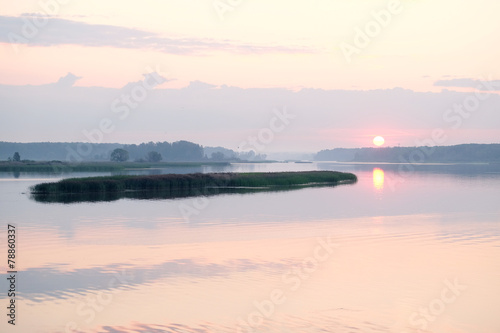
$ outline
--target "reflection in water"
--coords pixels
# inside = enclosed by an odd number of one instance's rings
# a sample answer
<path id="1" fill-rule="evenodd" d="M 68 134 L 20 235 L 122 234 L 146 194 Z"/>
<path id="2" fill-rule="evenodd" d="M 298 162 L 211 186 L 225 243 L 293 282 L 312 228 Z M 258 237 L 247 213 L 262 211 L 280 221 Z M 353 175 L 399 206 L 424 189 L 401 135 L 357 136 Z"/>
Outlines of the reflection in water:
<path id="1" fill-rule="evenodd" d="M 130 197 L 149 200 L 122 200 L 113 194 L 84 198 L 74 196 L 46 198 L 46 202 L 103 201 L 95 204 L 52 205 L 30 200 L 27 189 L 38 182 L 56 180 L 61 176 L 21 173 L 18 180 L 12 173 L 0 173 L 0 222 L 18 224 L 22 251 L 20 296 L 16 301 L 20 310 L 16 333 L 88 332 L 129 333 L 224 333 L 228 332 L 306 333 L 311 332 L 415 333 L 421 331 L 425 319 L 426 332 L 500 333 L 500 321 L 494 310 L 500 308 L 500 238 L 498 198 L 500 194 L 500 165 L 414 165 L 415 171 L 407 176 L 408 180 L 387 192 L 389 180 L 397 176 L 400 166 L 392 164 L 381 165 L 324 163 L 318 164 L 274 163 L 249 165 L 231 165 L 224 172 L 273 171 L 297 171 L 301 168 L 354 172 L 360 181 L 357 185 L 292 191 L 221 195 L 211 192 L 210 203 L 200 210 L 201 199 L 182 199 L 192 193 L 129 192 Z M 446 293 L 445 297 L 455 297 L 452 305 L 441 301 L 441 293 L 447 285 L 444 281 L 468 287 L 462 294 Z M 185 205 L 197 210 L 186 219 L 179 208 Z M 13 331 L 6 320 L 1 320 L 0 333 Z M 318 239 L 327 239 L 323 251 L 317 252 Z M 7 228 L 0 228 L 0 239 L 7 239 Z M 8 298 L 6 292 L 0 298 L 0 303 L 7 304 Z M 89 172 L 62 176 L 92 176 Z M 276 292 L 283 296 L 274 303 Z M 389 178 L 384 193 L 385 174 Z"/>
<path id="2" fill-rule="evenodd" d="M 109 202 L 118 200 L 123 198 L 152 200 L 173 199 L 203 196 L 207 197 L 224 194 L 249 194 L 267 192 L 283 192 L 315 187 L 335 187 L 339 185 L 347 185 L 356 183 L 356 181 L 345 181 L 340 184 L 312 184 L 289 186 L 248 187 L 212 187 L 196 188 L 165 189 L 157 190 L 153 189 L 137 191 L 107 192 L 62 193 L 53 193 L 49 194 L 43 193 L 35 193 L 31 194 L 30 198 L 38 202 L 47 203 L 63 203 L 67 204 L 85 202 Z"/>
<path id="3" fill-rule="evenodd" d="M 376 190 L 382 190 L 384 185 L 384 177 L 385 175 L 383 170 L 379 168 L 374 168 L 373 171 L 373 184 Z"/>
<path id="4" fill-rule="evenodd" d="M 244 259 L 235 259 L 217 263 L 213 262 L 209 263 L 187 259 L 175 259 L 156 263 L 153 265 L 131 268 L 127 265 L 112 264 L 87 268 L 79 268 L 68 270 L 64 266 L 52 268 L 53 267 L 30 268 L 23 272 L 24 279 L 38 282 L 34 284 L 26 285 L 23 290 L 24 297 L 31 298 L 35 302 L 42 302 L 50 298 L 65 299 L 73 297 L 75 293 L 84 293 L 88 291 L 109 291 L 115 289 L 129 289 L 133 287 L 138 288 L 142 285 L 153 284 L 164 278 L 202 278 L 221 277 L 236 272 L 246 272 L 262 270 L 277 270 L 282 271 L 288 268 L 287 263 L 279 263 Z M 121 275 L 120 283 L 111 284 L 108 282 Z"/>

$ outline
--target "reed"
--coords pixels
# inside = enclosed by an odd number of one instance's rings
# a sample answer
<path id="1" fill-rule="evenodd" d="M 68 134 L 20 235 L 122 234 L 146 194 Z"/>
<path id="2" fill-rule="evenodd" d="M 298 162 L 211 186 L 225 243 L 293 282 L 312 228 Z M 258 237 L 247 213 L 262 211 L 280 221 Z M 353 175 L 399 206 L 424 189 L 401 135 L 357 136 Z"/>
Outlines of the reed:
<path id="1" fill-rule="evenodd" d="M 357 182 L 355 174 L 332 171 L 308 171 L 306 172 L 284 172 L 262 173 L 217 173 L 173 174 L 138 176 L 127 176 L 129 175 L 64 179 L 57 182 L 38 184 L 30 188 L 33 194 L 95 193 L 112 193 L 130 191 L 190 191 L 194 189 L 219 188 L 260 188 L 331 185 Z"/>

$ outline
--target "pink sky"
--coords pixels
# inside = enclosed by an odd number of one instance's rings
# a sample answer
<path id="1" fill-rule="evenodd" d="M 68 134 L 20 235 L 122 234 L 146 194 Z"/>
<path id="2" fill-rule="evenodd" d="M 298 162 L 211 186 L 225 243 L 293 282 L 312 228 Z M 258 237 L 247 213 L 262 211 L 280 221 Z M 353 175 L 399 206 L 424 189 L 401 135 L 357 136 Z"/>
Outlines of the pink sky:
<path id="1" fill-rule="evenodd" d="M 498 142 L 498 90 L 499 68 L 495 64 L 500 55 L 498 40 L 500 3 L 493 0 L 456 2 L 451 0 L 435 1 L 390 0 L 386 1 L 332 1 L 320 0 L 312 2 L 276 0 L 271 2 L 262 0 L 242 1 L 235 5 L 220 6 L 224 1 L 201 0 L 156 2 L 96 1 L 75 1 L 49 8 L 36 3 L 20 2 L 4 4 L 0 24 L 0 41 L 2 56 L 0 64 L 0 89 L 11 107 L 0 110 L 0 117 L 15 123 L 21 122 L 26 115 L 34 112 L 45 115 L 48 123 L 38 123 L 40 130 L 22 134 L 9 131 L 5 122 L 0 141 L 83 141 L 82 131 L 106 116 L 119 89 L 132 82 L 139 82 L 145 73 L 156 71 L 169 80 L 154 87 L 168 97 L 169 91 L 190 91 L 190 82 L 201 81 L 217 87 L 229 86 L 243 88 L 247 97 L 258 98 L 260 94 L 247 88 L 267 89 L 267 103 L 254 103 L 228 93 L 233 117 L 246 117 L 256 107 L 260 118 L 254 118 L 240 133 L 258 132 L 272 116 L 272 109 L 277 106 L 296 107 L 292 102 L 272 94 L 273 88 L 281 88 L 296 92 L 311 88 L 331 91 L 331 108 L 318 111 L 307 110 L 307 104 L 315 104 L 305 98 L 297 113 L 315 115 L 278 136 L 266 150 L 313 150 L 335 146 L 367 146 L 375 135 L 385 136 L 388 145 L 413 145 L 417 138 L 425 139 L 433 129 L 453 124 L 442 119 L 446 110 L 474 95 L 481 80 L 491 81 L 495 88 L 495 96 L 480 105 L 481 115 L 469 120 L 449 133 L 449 144 L 468 142 Z M 207 145 L 222 145 L 235 149 L 240 139 L 230 130 L 237 124 L 228 122 L 226 132 L 215 126 L 187 126 L 183 115 L 169 112 L 169 122 L 179 118 L 179 125 L 167 132 L 155 129 L 155 124 L 125 125 L 107 137 L 105 141 L 138 142 L 188 139 Z M 359 114 L 381 115 L 372 126 L 363 123 L 341 127 L 313 121 L 323 118 L 319 113 L 326 112 L 345 118 L 342 108 L 348 107 L 349 99 L 335 100 L 338 91 L 356 91 L 355 97 L 363 99 L 361 92 L 394 88 L 420 93 L 407 101 L 419 104 L 418 108 L 408 105 L 409 110 L 399 109 L 398 118 L 384 118 L 386 114 L 394 115 L 395 110 L 383 110 L 388 105 L 382 98 L 373 100 L 372 110 L 366 107 Z M 90 110 L 72 106 L 75 118 L 88 120 L 70 129 L 51 130 L 62 102 L 66 108 L 79 99 L 60 101 L 55 93 L 36 105 L 15 102 L 9 89 L 20 89 L 23 100 L 36 100 L 46 84 L 53 84 L 69 73 L 77 77 L 68 86 L 113 88 L 105 98 L 91 90 L 87 91 Z M 214 103 L 197 106 L 191 115 L 211 113 L 221 105 Z M 157 122 L 167 119 L 157 111 L 172 106 L 161 97 L 156 105 Z M 433 93 L 439 101 L 427 106 L 419 101 L 428 100 L 426 93 Z M 419 118 L 419 113 L 434 113 L 435 119 L 423 123 Z M 40 90 L 22 90 L 25 85 L 40 86 Z M 190 96 L 185 96 L 184 108 L 190 109 Z M 464 93 L 449 99 L 449 90 Z M 151 110 L 146 101 L 139 108 Z M 405 99 L 402 90 L 397 95 Z M 107 107 L 94 103 L 108 103 Z"/>

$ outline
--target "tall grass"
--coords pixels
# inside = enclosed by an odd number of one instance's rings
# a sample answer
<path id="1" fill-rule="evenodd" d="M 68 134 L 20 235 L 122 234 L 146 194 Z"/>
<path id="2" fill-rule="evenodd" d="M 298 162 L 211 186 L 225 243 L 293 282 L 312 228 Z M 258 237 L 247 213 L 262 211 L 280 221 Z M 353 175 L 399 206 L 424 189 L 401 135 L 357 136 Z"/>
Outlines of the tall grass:
<path id="1" fill-rule="evenodd" d="M 246 188 L 302 186 L 322 184 L 331 185 L 341 182 L 354 182 L 358 179 L 354 174 L 331 171 L 309 171 L 305 172 L 284 172 L 262 173 L 247 173 L 173 174 L 146 176 L 114 176 L 65 179 L 57 182 L 37 184 L 31 188 L 32 193 L 37 194 L 90 193 L 136 191 L 159 191 L 163 190 L 172 191 L 211 188 Z"/>

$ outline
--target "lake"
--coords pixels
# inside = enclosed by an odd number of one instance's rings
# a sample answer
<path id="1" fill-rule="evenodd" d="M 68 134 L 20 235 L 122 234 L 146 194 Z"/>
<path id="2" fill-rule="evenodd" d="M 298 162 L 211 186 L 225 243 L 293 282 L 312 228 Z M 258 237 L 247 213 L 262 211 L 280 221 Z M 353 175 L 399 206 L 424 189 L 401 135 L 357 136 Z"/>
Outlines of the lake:
<path id="1" fill-rule="evenodd" d="M 16 229 L 16 327 L 7 323 L 9 283 L 4 277 L 0 294 L 3 311 L 0 332 L 198 332 L 392 332 L 499 333 L 500 327 L 500 166 L 478 165 L 431 165 L 318 163 L 281 163 L 235 164 L 224 167 L 199 167 L 133 171 L 137 174 L 216 172 L 335 170 L 353 172 L 359 177 L 356 184 L 275 192 L 231 194 L 163 200 L 122 199 L 110 202 L 80 203 L 40 203 L 30 198 L 29 187 L 40 182 L 68 177 L 92 175 L 87 173 L 57 175 L 28 173 L 0 173 L 1 268 L 7 278 L 7 226 L 12 223 Z"/>

